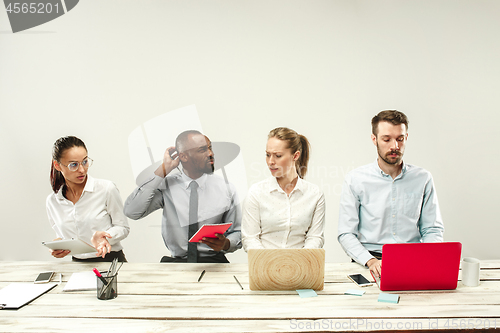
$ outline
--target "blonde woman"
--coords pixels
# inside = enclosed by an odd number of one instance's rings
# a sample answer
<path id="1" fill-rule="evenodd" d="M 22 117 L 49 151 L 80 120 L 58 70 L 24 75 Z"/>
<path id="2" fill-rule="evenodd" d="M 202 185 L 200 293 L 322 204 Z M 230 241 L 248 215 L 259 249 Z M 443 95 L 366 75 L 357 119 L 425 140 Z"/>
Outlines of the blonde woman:
<path id="1" fill-rule="evenodd" d="M 266 148 L 266 162 L 272 176 L 265 180 L 255 184 L 251 187 L 243 205 L 242 232 L 243 246 L 245 250 L 256 248 L 322 248 L 324 243 L 324 231 L 325 205 L 324 196 L 319 187 L 304 180 L 309 159 L 310 145 L 306 137 L 288 128 L 280 127 L 269 132 Z"/>

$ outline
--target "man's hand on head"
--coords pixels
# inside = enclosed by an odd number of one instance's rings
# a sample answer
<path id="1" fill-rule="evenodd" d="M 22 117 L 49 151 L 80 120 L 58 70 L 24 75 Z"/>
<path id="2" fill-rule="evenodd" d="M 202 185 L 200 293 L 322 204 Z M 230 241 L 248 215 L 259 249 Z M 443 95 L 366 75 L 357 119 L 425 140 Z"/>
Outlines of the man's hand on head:
<path id="1" fill-rule="evenodd" d="M 155 174 L 161 177 L 165 177 L 174 169 L 178 167 L 179 163 L 179 155 L 175 148 L 175 147 L 172 146 L 167 148 L 164 154 L 163 161 L 161 165 L 156 169 Z"/>

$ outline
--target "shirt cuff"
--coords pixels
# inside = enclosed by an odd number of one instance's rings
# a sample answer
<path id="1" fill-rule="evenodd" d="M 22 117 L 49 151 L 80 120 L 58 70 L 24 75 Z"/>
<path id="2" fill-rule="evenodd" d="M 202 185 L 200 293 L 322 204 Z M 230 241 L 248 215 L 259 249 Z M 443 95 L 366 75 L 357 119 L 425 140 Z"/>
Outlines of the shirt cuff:
<path id="1" fill-rule="evenodd" d="M 366 264 L 370 259 L 374 258 L 367 250 L 365 253 L 361 254 L 359 258 L 355 259 L 357 262 L 364 266 L 366 266 Z"/>
<path id="2" fill-rule="evenodd" d="M 113 228 L 110 228 L 107 232 L 110 234 L 111 238 L 108 238 L 108 243 L 109 241 L 110 245 L 113 245 L 119 242 L 119 240 L 117 240 L 118 236 L 118 231 L 116 229 L 112 230 L 111 229 Z"/>
<path id="3" fill-rule="evenodd" d="M 241 248 L 241 235 L 238 231 L 238 233 L 231 233 L 231 234 L 226 236 L 226 238 L 228 238 L 230 242 L 230 246 L 228 250 L 223 250 L 220 252 L 226 253 L 230 253 L 235 251 L 240 248 Z"/>
<path id="4" fill-rule="evenodd" d="M 323 246 L 324 242 L 322 238 L 316 237 L 318 238 L 310 238 L 305 241 L 304 248 L 313 249 L 319 248 L 323 248 Z"/>
<path id="5" fill-rule="evenodd" d="M 244 243 L 244 247 L 243 247 L 245 252 L 248 252 L 248 250 L 253 249 L 262 249 L 266 248 L 262 245 L 261 241 L 252 239 L 253 240 L 247 239 L 245 239 Z"/>

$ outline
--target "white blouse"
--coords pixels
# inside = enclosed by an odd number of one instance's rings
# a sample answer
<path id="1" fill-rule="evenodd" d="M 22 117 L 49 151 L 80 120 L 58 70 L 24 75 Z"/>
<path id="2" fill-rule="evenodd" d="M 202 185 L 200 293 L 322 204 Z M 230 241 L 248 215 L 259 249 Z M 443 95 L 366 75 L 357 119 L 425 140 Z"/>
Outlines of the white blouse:
<path id="1" fill-rule="evenodd" d="M 271 177 L 251 186 L 248 193 L 243 206 L 242 229 L 242 240 L 245 251 L 255 248 L 322 248 L 324 243 L 325 200 L 323 195 L 318 186 L 298 178 L 296 186 L 289 195 L 282 190 L 275 177 Z"/>
<path id="2" fill-rule="evenodd" d="M 113 237 L 108 240 L 112 247 L 111 251 L 117 251 L 122 250 L 121 240 L 127 237 L 129 233 L 129 228 L 128 221 L 123 212 L 123 204 L 117 188 L 112 182 L 107 180 L 95 179 L 87 175 L 87 181 L 80 199 L 74 204 L 62 195 L 62 186 L 57 193 L 52 193 L 47 197 L 46 204 L 47 213 L 49 221 L 57 236 L 63 239 L 78 238 L 90 244 L 92 235 L 96 231 L 106 231 Z M 83 259 L 91 257 L 95 257 L 95 253 L 89 254 L 75 255 L 75 257 Z"/>

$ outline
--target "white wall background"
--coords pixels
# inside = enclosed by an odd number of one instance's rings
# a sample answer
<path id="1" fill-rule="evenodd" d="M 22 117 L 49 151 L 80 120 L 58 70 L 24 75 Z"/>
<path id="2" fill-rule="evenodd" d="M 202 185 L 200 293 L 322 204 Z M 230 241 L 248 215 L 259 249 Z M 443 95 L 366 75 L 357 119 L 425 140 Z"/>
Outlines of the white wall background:
<path id="1" fill-rule="evenodd" d="M 311 173 L 307 179 L 323 187 L 327 203 L 326 240 L 327 262 L 348 261 L 336 239 L 339 195 L 345 173 L 355 167 L 372 162 L 377 156 L 370 139 L 370 118 L 383 109 L 399 109 L 410 118 L 409 140 L 404 161 L 427 168 L 434 176 L 446 229 L 445 240 L 463 242 L 463 255 L 486 259 L 499 258 L 498 196 L 500 160 L 497 154 L 500 141 L 498 134 L 500 77 L 500 2 L 475 0 L 409 1 L 248 1 L 84 0 L 64 16 L 33 29 L 12 34 L 5 10 L 0 9 L 0 164 L 2 182 L 0 194 L 0 260 L 54 260 L 39 242 L 55 238 L 45 214 L 45 198 L 50 193 L 49 172 L 52 143 L 61 136 L 76 135 L 84 140 L 95 162 L 90 171 L 94 177 L 109 179 L 116 183 L 124 200 L 135 187 L 129 159 L 127 143 L 129 133 L 146 120 L 184 106 L 195 104 L 206 134 L 214 141 L 231 141 L 241 146 L 249 185 L 268 176 L 264 159 L 267 131 L 278 126 L 288 126 L 307 136 L 313 147 Z M 123 243 L 129 262 L 157 262 L 166 252 L 160 233 L 161 213 L 157 212 L 140 221 L 130 221 L 131 234 Z M 228 257 L 233 262 L 246 262 L 246 254 L 241 250 Z"/>

